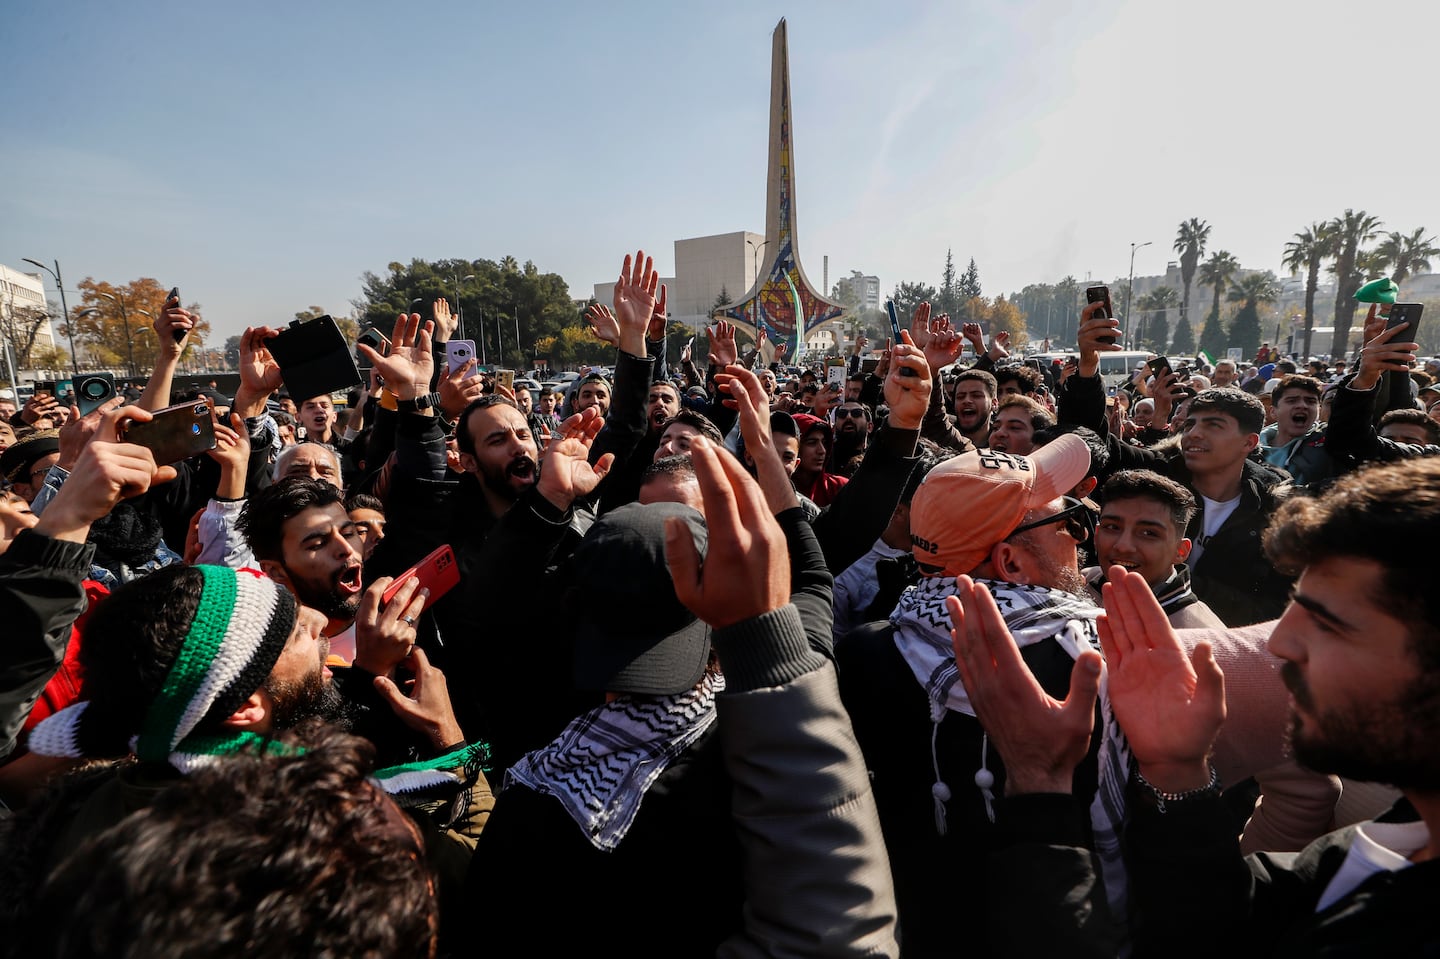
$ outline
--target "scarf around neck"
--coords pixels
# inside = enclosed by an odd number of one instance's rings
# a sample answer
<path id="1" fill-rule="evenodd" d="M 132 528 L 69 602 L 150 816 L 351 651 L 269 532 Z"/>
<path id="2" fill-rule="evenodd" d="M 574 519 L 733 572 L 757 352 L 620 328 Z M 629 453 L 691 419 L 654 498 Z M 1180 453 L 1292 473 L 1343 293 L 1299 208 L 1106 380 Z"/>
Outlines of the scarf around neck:
<path id="1" fill-rule="evenodd" d="M 945 833 L 945 804 L 952 794 L 941 778 L 935 746 L 939 725 L 951 711 L 974 717 L 975 713 L 958 673 L 950 633 L 952 625 L 944 600 L 957 591 L 954 577 L 929 577 L 905 591 L 891 616 L 896 646 L 929 700 L 932 725 L 932 758 L 937 779 L 931 790 L 935 800 L 937 832 Z M 1096 621 L 1101 610 L 1092 603 L 1073 594 L 1043 587 L 977 579 L 992 594 L 1019 649 L 1052 639 L 1074 660 L 1084 648 L 1100 650 Z M 1126 915 L 1127 889 L 1119 838 L 1125 810 L 1124 795 L 1130 768 L 1129 746 L 1115 719 L 1108 697 L 1108 674 L 1102 668 L 1099 691 L 1102 724 L 1097 790 L 1090 808 L 1090 816 L 1108 898 L 1117 915 Z M 985 796 L 987 809 L 993 822 L 991 785 L 995 779 L 987 767 L 988 739 L 986 735 L 975 782 Z"/>
<path id="2" fill-rule="evenodd" d="M 680 694 L 650 697 L 621 696 L 572 720 L 552 743 L 527 754 L 508 769 L 501 792 L 517 784 L 556 798 L 592 845 L 603 851 L 612 851 L 621 843 L 635 818 L 647 790 L 679 755 L 700 739 L 716 720 L 715 695 L 726 687 L 722 674 L 709 672 L 695 687 Z"/>

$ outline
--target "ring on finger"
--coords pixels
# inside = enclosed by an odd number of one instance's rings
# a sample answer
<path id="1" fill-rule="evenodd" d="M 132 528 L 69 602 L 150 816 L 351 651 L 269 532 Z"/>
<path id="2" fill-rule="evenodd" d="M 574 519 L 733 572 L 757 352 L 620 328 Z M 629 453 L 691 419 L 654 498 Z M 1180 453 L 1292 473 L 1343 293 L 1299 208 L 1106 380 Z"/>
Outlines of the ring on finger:
<path id="1" fill-rule="evenodd" d="M 401 621 L 407 625 L 407 626 L 414 627 L 416 623 L 416 619 L 412 617 L 402 617 Z"/>

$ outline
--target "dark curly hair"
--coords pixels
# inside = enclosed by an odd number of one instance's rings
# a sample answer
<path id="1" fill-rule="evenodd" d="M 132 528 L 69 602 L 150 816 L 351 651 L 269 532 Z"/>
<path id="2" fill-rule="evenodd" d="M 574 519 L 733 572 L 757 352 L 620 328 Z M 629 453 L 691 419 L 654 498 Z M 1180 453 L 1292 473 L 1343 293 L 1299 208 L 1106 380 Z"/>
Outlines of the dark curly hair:
<path id="1" fill-rule="evenodd" d="M 45 877 L 25 930 L 35 938 L 27 954 L 70 959 L 105 956 L 156 959 L 304 954 L 317 957 L 432 956 L 439 916 L 420 836 L 407 816 L 367 777 L 373 768 L 374 748 L 363 739 L 323 730 L 297 755 L 267 758 L 245 753 L 188 776 L 162 791 L 151 805 L 94 837 Z"/>
<path id="2" fill-rule="evenodd" d="M 306 509 L 328 506 L 335 503 L 343 503 L 343 493 L 330 483 L 305 477 L 286 477 L 256 493 L 248 499 L 237 521 L 236 528 L 244 536 L 255 558 L 264 560 L 283 561 L 283 524 Z"/>

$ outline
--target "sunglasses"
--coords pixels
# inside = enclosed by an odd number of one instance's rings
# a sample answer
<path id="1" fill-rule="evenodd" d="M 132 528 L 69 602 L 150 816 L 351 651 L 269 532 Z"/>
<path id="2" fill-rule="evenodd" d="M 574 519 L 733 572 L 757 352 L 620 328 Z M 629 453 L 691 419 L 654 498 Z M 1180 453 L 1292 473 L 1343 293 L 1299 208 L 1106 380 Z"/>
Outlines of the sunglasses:
<path id="1" fill-rule="evenodd" d="M 864 418 L 866 410 L 859 408 L 855 408 L 851 409 L 843 408 L 838 408 L 834 410 L 834 414 L 837 419 L 841 419 L 849 417 L 860 418 Z"/>
<path id="2" fill-rule="evenodd" d="M 1093 515 L 1086 504 L 1072 497 L 1066 496 L 1061 498 L 1067 504 L 1066 508 L 1056 513 L 1018 527 L 1010 533 L 1007 539 L 1025 531 L 1058 522 L 1063 522 L 1069 535 L 1076 540 L 1077 544 L 1083 544 L 1090 539 L 1094 521 Z"/>

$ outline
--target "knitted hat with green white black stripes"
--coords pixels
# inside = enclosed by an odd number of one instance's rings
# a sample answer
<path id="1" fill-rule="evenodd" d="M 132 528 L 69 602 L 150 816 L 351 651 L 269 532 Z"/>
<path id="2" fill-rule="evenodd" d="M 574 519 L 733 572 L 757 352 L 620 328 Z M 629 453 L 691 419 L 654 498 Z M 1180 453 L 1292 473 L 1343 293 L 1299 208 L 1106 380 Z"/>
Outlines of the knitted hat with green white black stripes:
<path id="1" fill-rule="evenodd" d="M 207 716 L 219 721 L 229 716 L 265 682 L 282 652 L 297 620 L 297 603 L 287 590 L 258 571 L 212 566 L 196 566 L 204 579 L 198 607 L 174 661 L 169 666 L 162 686 L 129 745 L 142 761 L 167 762 L 183 772 L 252 744 L 264 742 L 262 737 L 247 733 L 190 736 Z M 85 744 L 112 738 L 114 733 L 87 735 L 87 725 L 113 721 L 91 710 L 87 701 L 63 709 L 36 726 L 27 745 L 36 754 L 76 758 L 90 755 Z"/>
<path id="2" fill-rule="evenodd" d="M 297 616 L 297 602 L 282 586 L 255 570 L 196 565 L 204 580 L 196 612 L 158 693 L 148 707 L 138 732 L 114 729 L 116 718 L 84 701 L 49 716 L 32 730 L 27 747 L 36 754 L 72 758 L 117 758 L 102 745 L 130 733 L 129 748 L 143 762 L 166 762 L 185 773 L 241 751 L 290 752 L 297 748 L 251 732 L 219 730 L 218 723 L 231 715 L 266 681 L 293 631 Z M 376 770 L 373 778 L 405 807 L 455 795 L 489 765 L 489 748 L 485 743 L 463 744 L 436 758 Z M 203 724 L 208 731 L 194 731 Z"/>

